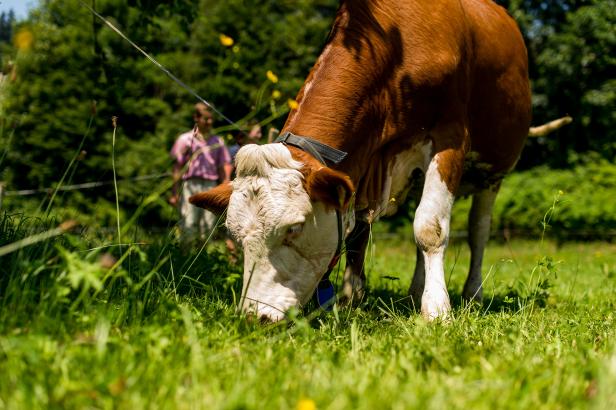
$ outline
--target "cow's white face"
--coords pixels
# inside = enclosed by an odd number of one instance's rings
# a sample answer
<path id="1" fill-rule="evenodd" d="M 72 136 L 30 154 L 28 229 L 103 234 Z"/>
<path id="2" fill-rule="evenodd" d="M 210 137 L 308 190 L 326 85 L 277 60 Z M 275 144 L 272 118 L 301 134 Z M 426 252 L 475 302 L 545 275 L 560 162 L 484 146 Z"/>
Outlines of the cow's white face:
<path id="1" fill-rule="evenodd" d="M 293 307 L 303 305 L 308 301 L 335 254 L 338 241 L 337 219 L 335 209 L 314 198 L 310 181 L 305 182 L 300 171 L 302 164 L 292 159 L 289 150 L 281 144 L 246 145 L 238 153 L 236 159 L 237 177 L 232 183 L 232 193 L 228 201 L 226 225 L 236 241 L 242 245 L 244 253 L 244 271 L 242 297 L 242 309 L 246 312 L 255 314 L 260 318 L 276 321 L 283 319 L 286 311 Z M 209 191 L 199 195 L 207 199 Z M 195 199 L 195 204 L 208 207 Z"/>

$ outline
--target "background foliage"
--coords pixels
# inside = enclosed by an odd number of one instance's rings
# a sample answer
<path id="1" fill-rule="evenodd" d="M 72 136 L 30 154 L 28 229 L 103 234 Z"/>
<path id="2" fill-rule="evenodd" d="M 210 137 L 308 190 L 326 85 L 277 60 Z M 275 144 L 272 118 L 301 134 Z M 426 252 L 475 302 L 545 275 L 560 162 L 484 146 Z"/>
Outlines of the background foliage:
<path id="1" fill-rule="evenodd" d="M 73 158 L 76 160 L 63 184 L 111 180 L 111 116 L 119 117 L 117 147 L 117 171 L 120 179 L 166 172 L 171 167 L 167 152 L 174 138 L 191 125 L 190 110 L 194 100 L 76 1 L 44 0 L 25 20 L 16 22 L 8 13 L 0 18 L 0 56 L 4 75 L 0 91 L 0 135 L 3 153 L 0 157 L 0 178 L 10 190 L 55 186 Z M 233 120 L 275 117 L 273 125 L 282 125 L 288 97 L 293 99 L 325 41 L 337 7 L 337 0 L 263 1 L 174 0 L 167 3 L 147 0 L 97 0 L 89 3 L 153 56 Z M 552 0 L 546 1 L 500 0 L 519 23 L 529 48 L 535 124 L 568 114 L 574 117 L 574 123 L 547 137 L 530 139 L 518 167 L 527 170 L 537 166 L 568 169 L 601 159 L 613 163 L 616 153 L 616 81 L 612 73 L 616 71 L 616 4 L 614 0 Z M 113 189 L 107 186 L 86 192 L 63 194 L 56 199 L 58 205 L 77 214 L 96 214 L 98 222 L 105 225 L 113 215 Z M 141 205 L 157 180 L 122 185 L 120 201 L 128 212 Z M 142 215 L 141 223 L 158 224 L 174 215 L 163 199 L 153 202 Z M 46 200 L 39 195 L 30 201 L 14 197 L 5 199 L 5 205 L 13 209 L 35 208 Z M 267 79 L 268 70 L 277 76 L 276 82 Z"/>
<path id="2" fill-rule="evenodd" d="M 616 101 L 616 85 L 614 73 L 616 66 L 616 2 L 612 0 L 551 0 L 545 1 L 514 0 L 500 2 L 507 6 L 520 25 L 528 45 L 535 122 L 540 123 L 567 113 L 574 117 L 576 122 L 561 130 L 557 136 L 530 140 L 520 164 L 524 168 L 542 164 L 563 168 L 579 162 L 589 151 L 598 152 L 605 158 L 613 162 L 616 152 L 616 114 L 614 108 Z"/>
<path id="3" fill-rule="evenodd" d="M 514 173 L 506 178 L 496 201 L 493 213 L 492 230 L 501 232 L 508 236 L 540 237 L 544 231 L 559 240 L 570 239 L 606 239 L 616 237 L 616 203 L 612 200 L 616 187 L 616 165 L 600 159 L 596 159 L 587 163 L 581 163 L 568 169 L 551 169 L 546 166 L 541 166 L 525 171 Z M 459 233 L 465 232 L 471 203 L 470 197 L 456 201 L 452 218 L 452 230 Z"/>
<path id="4" fill-rule="evenodd" d="M 366 267 L 369 291 L 359 307 L 322 314 L 293 312 L 282 326 L 262 326 L 236 313 L 241 291 L 241 264 L 234 263 L 213 244 L 188 251 L 180 249 L 171 229 L 154 232 L 151 224 L 172 219 L 173 211 L 161 195 L 169 184 L 150 180 L 120 184 L 122 233 L 100 227 L 116 225 L 112 186 L 56 195 L 51 218 L 29 211 L 46 207 L 51 197 L 5 197 L 0 223 L 0 408 L 185 408 L 188 402 L 193 408 L 389 408 L 495 408 L 615 408 L 616 352 L 614 344 L 615 244 L 569 243 L 558 247 L 550 241 L 510 242 L 488 246 L 484 263 L 486 296 L 484 306 L 463 306 L 459 296 L 471 257 L 465 244 L 452 240 L 445 267 L 455 321 L 427 324 L 417 316 L 407 296 L 414 253 L 407 240 L 371 238 Z M 45 0 L 26 20 L 15 23 L 10 15 L 0 15 L 0 181 L 7 181 L 9 190 L 111 179 L 111 116 L 119 116 L 117 165 L 120 178 L 162 173 L 171 166 L 166 154 L 174 137 L 190 125 L 192 99 L 74 1 Z M 505 181 L 495 209 L 495 228 L 541 233 L 545 228 L 563 238 L 572 229 L 598 236 L 616 228 L 614 144 L 614 1 L 505 1 L 522 27 L 529 47 L 536 124 L 569 112 L 577 121 L 548 138 L 530 140 L 517 172 Z M 234 120 L 253 114 L 261 119 L 284 112 L 286 99 L 294 96 L 325 40 L 336 6 L 334 0 L 290 1 L 88 0 L 92 5 Z M 456 204 L 453 229 L 463 228 L 469 201 Z M 67 217 L 78 217 L 82 227 L 65 232 L 55 227 Z M 269 69 L 280 81 L 267 79 Z"/>

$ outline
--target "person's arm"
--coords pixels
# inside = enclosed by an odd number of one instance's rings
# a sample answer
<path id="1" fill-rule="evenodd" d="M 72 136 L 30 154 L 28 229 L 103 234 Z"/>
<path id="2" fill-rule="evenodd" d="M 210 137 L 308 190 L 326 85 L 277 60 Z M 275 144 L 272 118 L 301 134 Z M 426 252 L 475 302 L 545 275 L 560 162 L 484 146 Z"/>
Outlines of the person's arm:
<path id="1" fill-rule="evenodd" d="M 174 206 L 177 205 L 179 198 L 178 194 L 179 192 L 179 187 L 182 175 L 182 165 L 176 162 L 173 167 L 172 172 L 172 180 L 173 180 L 171 197 L 169 199 L 169 203 Z"/>
<path id="2" fill-rule="evenodd" d="M 171 196 L 167 201 L 172 205 L 177 205 L 179 197 L 179 186 L 181 182 L 183 165 L 186 161 L 186 157 L 188 149 L 179 138 L 174 144 L 171 150 L 170 155 L 174 160 L 174 164 L 172 170 L 172 192 Z"/>
<path id="3" fill-rule="evenodd" d="M 219 173 L 220 173 L 221 184 L 222 183 L 230 182 L 233 169 L 233 166 L 229 163 L 224 163 L 220 169 Z"/>

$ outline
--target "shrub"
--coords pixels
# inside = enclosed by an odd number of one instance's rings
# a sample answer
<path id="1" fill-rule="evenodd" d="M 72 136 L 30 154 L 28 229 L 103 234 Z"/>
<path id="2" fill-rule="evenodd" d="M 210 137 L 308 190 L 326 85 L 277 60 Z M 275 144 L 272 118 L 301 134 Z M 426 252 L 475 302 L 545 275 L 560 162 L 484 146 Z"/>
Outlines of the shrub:
<path id="1" fill-rule="evenodd" d="M 613 237 L 616 233 L 616 202 L 613 197 L 616 192 L 616 165 L 604 161 L 600 161 L 564 170 L 552 170 L 542 167 L 511 175 L 505 181 L 496 202 L 493 217 L 493 229 L 519 231 L 532 234 L 540 233 L 543 229 L 542 223 L 550 207 L 556 203 L 547 228 L 551 233 L 561 239 L 578 238 L 588 239 Z"/>

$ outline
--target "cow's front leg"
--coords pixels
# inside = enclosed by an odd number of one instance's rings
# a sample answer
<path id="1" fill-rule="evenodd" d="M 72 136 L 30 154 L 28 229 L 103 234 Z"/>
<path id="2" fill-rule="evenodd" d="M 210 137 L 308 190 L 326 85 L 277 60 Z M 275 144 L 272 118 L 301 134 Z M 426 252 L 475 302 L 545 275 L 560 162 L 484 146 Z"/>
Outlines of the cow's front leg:
<path id="1" fill-rule="evenodd" d="M 431 160 L 426 173 L 424 186 L 420 203 L 416 211 L 413 227 L 416 242 L 423 255 L 425 270 L 425 282 L 421 302 L 421 308 L 422 316 L 428 320 L 447 317 L 450 310 L 450 304 L 444 276 L 444 257 L 449 235 L 449 227 L 451 211 L 454 200 L 454 193 L 459 183 L 464 157 L 463 150 L 449 149 L 439 151 Z"/>
<path id="2" fill-rule="evenodd" d="M 494 188 L 483 190 L 473 195 L 472 207 L 469 214 L 468 229 L 469 233 L 468 242 L 471 252 L 471 261 L 469 274 L 463 289 L 463 298 L 468 301 L 474 301 L 481 302 L 482 298 L 482 263 L 485 246 L 489 238 L 492 210 L 496 196 L 498 191 L 498 187 Z"/>
<path id="3" fill-rule="evenodd" d="M 353 230 L 347 238 L 345 242 L 346 246 L 346 267 L 344 277 L 343 291 L 344 301 L 348 303 L 352 303 L 360 300 L 363 298 L 366 279 L 364 269 L 364 265 L 365 253 L 369 238 L 370 227 L 367 222 L 358 219 Z"/>

